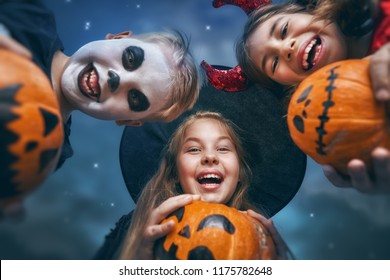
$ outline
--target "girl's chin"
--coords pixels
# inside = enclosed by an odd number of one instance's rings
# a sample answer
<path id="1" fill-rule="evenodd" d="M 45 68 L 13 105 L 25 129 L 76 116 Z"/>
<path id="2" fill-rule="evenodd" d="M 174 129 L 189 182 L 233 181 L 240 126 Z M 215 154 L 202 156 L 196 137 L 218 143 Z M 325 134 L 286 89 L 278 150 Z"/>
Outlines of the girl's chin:
<path id="1" fill-rule="evenodd" d="M 205 202 L 212 203 L 225 203 L 220 199 L 219 199 L 216 197 L 214 197 L 206 195 L 201 195 L 201 200 Z"/>

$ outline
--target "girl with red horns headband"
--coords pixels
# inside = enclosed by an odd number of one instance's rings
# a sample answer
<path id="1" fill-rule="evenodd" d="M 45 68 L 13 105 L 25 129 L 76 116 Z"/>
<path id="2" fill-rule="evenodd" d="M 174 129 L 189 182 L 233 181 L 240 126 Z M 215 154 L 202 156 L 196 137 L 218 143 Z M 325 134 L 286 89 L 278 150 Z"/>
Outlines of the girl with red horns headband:
<path id="1" fill-rule="evenodd" d="M 319 68 L 333 62 L 350 58 L 361 58 L 372 54 L 370 71 L 375 98 L 380 102 L 390 103 L 390 42 L 390 0 L 358 0 L 354 1 L 346 0 L 341 1 L 331 0 L 305 0 L 287 1 L 283 4 L 273 4 L 268 0 L 263 1 L 239 0 L 213 0 L 213 7 L 220 7 L 226 4 L 237 5 L 248 15 L 248 20 L 244 28 L 243 34 L 236 45 L 236 54 L 239 65 L 229 70 L 218 70 L 213 68 L 206 62 L 201 63 L 206 72 L 210 83 L 216 88 L 226 91 L 240 91 L 246 88 L 249 83 L 253 82 L 277 91 L 291 92 L 303 79 Z M 383 148 L 376 148 L 371 155 L 374 163 L 374 176 L 370 178 L 365 165 L 362 161 L 355 159 L 349 162 L 349 178 L 344 177 L 339 174 L 330 166 L 323 166 L 324 173 L 335 186 L 344 187 L 352 187 L 364 192 L 390 192 L 390 151 Z M 299 55 L 295 50 L 300 46 L 299 39 L 310 32 L 316 36 L 311 45 L 314 52 L 306 56 Z"/>

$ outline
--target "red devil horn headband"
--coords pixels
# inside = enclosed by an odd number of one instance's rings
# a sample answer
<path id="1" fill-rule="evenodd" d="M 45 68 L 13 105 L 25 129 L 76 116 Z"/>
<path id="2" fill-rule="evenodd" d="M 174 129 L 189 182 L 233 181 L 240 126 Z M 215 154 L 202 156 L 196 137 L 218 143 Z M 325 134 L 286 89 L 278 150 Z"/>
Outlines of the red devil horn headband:
<path id="1" fill-rule="evenodd" d="M 209 64 L 205 61 L 202 61 L 201 66 L 205 71 L 208 78 L 209 83 L 216 89 L 230 92 L 244 91 L 247 87 L 248 83 L 246 76 L 243 72 L 240 66 L 237 65 L 236 67 L 228 70 L 222 70 L 214 68 Z"/>
<path id="2" fill-rule="evenodd" d="M 254 10 L 258 7 L 261 6 L 269 4 L 273 1 L 270 0 L 214 0 L 212 4 L 213 4 L 213 7 L 218 8 L 224 5 L 234 5 L 239 7 L 248 15 Z"/>
<path id="3" fill-rule="evenodd" d="M 246 76 L 243 72 L 240 66 L 236 66 L 236 67 L 229 70 L 220 70 L 214 68 L 206 62 L 202 60 L 201 66 L 205 71 L 209 82 L 213 87 L 217 89 L 222 90 L 229 92 L 234 92 L 241 91 L 246 89 L 248 85 L 248 81 Z M 218 8 L 224 5 L 234 5 L 240 7 L 248 16 L 255 8 L 262 6 L 272 3 L 272 0 L 212 0 L 213 7 Z"/>

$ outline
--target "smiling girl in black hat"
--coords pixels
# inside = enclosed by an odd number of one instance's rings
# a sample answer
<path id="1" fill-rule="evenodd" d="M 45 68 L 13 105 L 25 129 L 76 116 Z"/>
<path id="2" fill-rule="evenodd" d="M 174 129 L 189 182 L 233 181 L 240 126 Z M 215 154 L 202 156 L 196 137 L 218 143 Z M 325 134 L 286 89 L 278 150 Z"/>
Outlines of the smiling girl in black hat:
<path id="1" fill-rule="evenodd" d="M 201 89 L 199 99 L 192 110 L 184 114 L 178 119 L 170 123 L 148 123 L 141 127 L 126 127 L 123 133 L 120 150 L 120 160 L 123 177 L 130 194 L 141 212 L 154 207 L 153 203 L 146 206 L 139 200 L 141 191 L 159 168 L 162 160 L 161 153 L 171 137 L 183 121 L 190 115 L 200 111 L 206 111 L 217 112 L 239 127 L 237 133 L 242 142 L 242 148 L 247 156 L 247 163 L 252 173 L 252 182 L 247 184 L 246 198 L 237 204 L 227 204 L 242 210 L 253 209 L 259 209 L 265 217 L 270 218 L 283 208 L 294 197 L 302 182 L 305 173 L 306 163 L 306 157 L 291 140 L 285 119 L 285 107 L 282 99 L 255 84 L 240 93 L 230 93 L 218 90 L 208 83 Z M 95 257 L 99 259 L 108 259 L 117 258 L 125 239 L 132 217 L 132 213 L 122 217 L 113 231 L 107 236 L 104 244 Z M 245 184 L 246 175 L 241 178 L 240 186 Z M 176 170 L 175 165 L 170 164 L 171 170 Z M 176 192 L 164 198 L 179 194 L 181 192 Z M 147 215 L 141 215 L 144 223 Z M 227 203 L 221 199 L 221 203 Z"/>
<path id="2" fill-rule="evenodd" d="M 242 211 L 247 211 L 248 215 L 258 220 L 266 226 L 271 234 L 276 245 L 278 257 L 283 259 L 287 257 L 287 247 L 271 222 L 252 210 L 259 212 L 249 199 L 247 194 L 250 183 L 251 171 L 246 161 L 240 138 L 231 122 L 218 113 L 210 112 L 198 112 L 185 119 L 173 134 L 168 143 L 158 170 L 143 190 L 138 200 L 136 209 L 132 217 L 132 221 L 121 250 L 120 258 L 129 259 L 153 259 L 153 249 L 155 241 L 172 231 L 174 227 L 174 221 L 163 224 L 159 223 L 172 212 L 194 201 L 200 199 L 207 202 L 224 204 Z"/>

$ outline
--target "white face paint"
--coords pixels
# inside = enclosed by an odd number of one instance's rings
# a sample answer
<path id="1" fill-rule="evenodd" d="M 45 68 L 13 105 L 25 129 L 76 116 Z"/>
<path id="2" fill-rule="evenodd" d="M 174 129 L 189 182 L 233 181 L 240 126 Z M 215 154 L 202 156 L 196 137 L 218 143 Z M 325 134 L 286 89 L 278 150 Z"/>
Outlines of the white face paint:
<path id="1" fill-rule="evenodd" d="M 109 120 L 147 120 L 149 116 L 167 107 L 171 99 L 171 94 L 168 90 L 171 80 L 169 62 L 160 46 L 131 38 L 116 39 L 96 41 L 86 44 L 72 56 L 62 76 L 61 85 L 63 95 L 73 107 L 95 118 Z"/>

